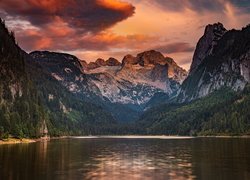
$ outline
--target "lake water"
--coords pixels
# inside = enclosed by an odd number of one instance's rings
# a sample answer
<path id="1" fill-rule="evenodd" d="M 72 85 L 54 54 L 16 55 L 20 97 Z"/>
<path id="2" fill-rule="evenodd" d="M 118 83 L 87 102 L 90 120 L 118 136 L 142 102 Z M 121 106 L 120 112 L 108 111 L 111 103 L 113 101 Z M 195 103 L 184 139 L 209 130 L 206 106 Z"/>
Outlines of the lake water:
<path id="1" fill-rule="evenodd" d="M 156 138 L 152 139 L 148 138 L 127 138 L 117 137 L 115 138 L 77 138 L 54 140 L 47 142 L 39 142 L 28 144 L 4 145 L 0 145 L 0 180 L 7 180 L 17 179 L 24 180 L 44 180 L 48 179 L 57 180 L 71 179 L 75 180 L 86 179 L 99 179 L 103 180 L 108 179 L 114 180 L 153 179 L 157 180 L 174 179 L 213 179 L 238 180 L 250 179 L 250 138 L 196 138 L 162 139 Z"/>

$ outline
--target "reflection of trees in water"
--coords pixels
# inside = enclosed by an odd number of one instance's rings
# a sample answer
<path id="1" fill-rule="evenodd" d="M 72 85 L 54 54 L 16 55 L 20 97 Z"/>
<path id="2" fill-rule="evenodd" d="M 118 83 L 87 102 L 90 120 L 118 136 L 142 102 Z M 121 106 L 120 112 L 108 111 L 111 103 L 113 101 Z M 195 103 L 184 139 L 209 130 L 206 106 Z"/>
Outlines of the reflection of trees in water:
<path id="1" fill-rule="evenodd" d="M 250 165 L 250 157 L 249 153 L 250 145 L 249 139 L 222 139 L 196 138 L 198 139 L 179 140 L 121 139 L 71 139 L 53 140 L 49 142 L 41 142 L 29 144 L 11 145 L 6 145 L 0 146 L 0 179 L 8 180 L 13 179 L 111 179 L 109 178 L 121 180 L 124 179 L 160 179 L 196 179 L 249 179 Z"/>
<path id="2" fill-rule="evenodd" d="M 242 179 L 250 179 L 250 153 L 249 155 L 250 147 L 250 138 L 201 138 L 196 140 L 196 142 L 192 144 L 192 161 L 195 163 L 193 172 L 201 179 L 224 179 L 229 180 Z"/>
<path id="3" fill-rule="evenodd" d="M 20 145 L 3 149 L 0 152 L 6 154 L 6 156 L 1 155 L 0 158 L 4 158 L 5 168 L 0 170 L 6 172 L 0 174 L 8 174 L 9 179 L 33 179 L 91 179 L 108 179 L 112 178 L 127 179 L 131 178 L 136 179 L 146 178 L 161 179 L 165 179 L 169 177 L 187 178 L 191 176 L 190 153 L 188 147 L 182 149 L 178 143 L 166 143 L 160 140 L 143 140 L 109 139 L 88 139 L 84 140 L 59 140 L 47 142 L 42 142 L 26 145 Z M 16 163 L 6 160 L 8 159 L 16 159 Z"/>

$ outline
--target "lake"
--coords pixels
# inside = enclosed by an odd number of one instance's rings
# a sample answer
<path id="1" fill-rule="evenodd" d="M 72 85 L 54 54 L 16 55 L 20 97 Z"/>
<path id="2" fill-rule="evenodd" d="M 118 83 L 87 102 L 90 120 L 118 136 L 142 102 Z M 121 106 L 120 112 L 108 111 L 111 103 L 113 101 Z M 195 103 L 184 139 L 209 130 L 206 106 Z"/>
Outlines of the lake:
<path id="1" fill-rule="evenodd" d="M 250 179 L 250 138 L 171 138 L 151 137 L 145 138 L 141 137 L 135 138 L 113 137 L 115 138 L 105 137 L 100 138 L 73 138 L 53 140 L 46 142 L 40 142 L 25 144 L 0 145 L 0 180 L 7 180 L 17 179 L 24 180 L 43 180 L 48 179 L 57 180 L 71 179 L 75 180 L 82 179 L 112 179 L 116 180 L 151 179 L 161 180 L 172 179 L 213 179 L 238 180 Z"/>

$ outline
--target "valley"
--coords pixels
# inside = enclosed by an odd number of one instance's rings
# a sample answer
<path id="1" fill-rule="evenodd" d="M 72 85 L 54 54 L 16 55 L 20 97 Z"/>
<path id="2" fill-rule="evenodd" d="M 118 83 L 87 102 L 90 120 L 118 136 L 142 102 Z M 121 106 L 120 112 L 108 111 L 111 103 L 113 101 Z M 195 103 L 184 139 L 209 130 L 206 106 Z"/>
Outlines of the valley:
<path id="1" fill-rule="evenodd" d="M 246 135 L 250 133 L 250 115 L 247 109 L 250 105 L 249 95 L 250 59 L 250 26 L 245 27 L 241 30 L 226 30 L 221 23 L 206 26 L 204 34 L 199 41 L 195 51 L 191 68 L 189 72 L 180 67 L 173 59 L 155 50 L 145 51 L 134 56 L 129 54 L 124 56 L 123 60 L 118 60 L 112 57 L 106 60 L 100 58 L 93 62 L 88 63 L 70 54 L 46 51 L 35 51 L 28 54 L 18 46 L 13 35 L 1 21 L 1 38 L 6 40 L 1 41 L 1 85 L 1 94 L 0 133 L 2 137 L 6 137 L 10 134 L 19 137 L 41 137 L 45 132 L 52 136 L 77 135 L 111 135 L 122 134 L 189 135 L 193 136 L 202 135 Z"/>

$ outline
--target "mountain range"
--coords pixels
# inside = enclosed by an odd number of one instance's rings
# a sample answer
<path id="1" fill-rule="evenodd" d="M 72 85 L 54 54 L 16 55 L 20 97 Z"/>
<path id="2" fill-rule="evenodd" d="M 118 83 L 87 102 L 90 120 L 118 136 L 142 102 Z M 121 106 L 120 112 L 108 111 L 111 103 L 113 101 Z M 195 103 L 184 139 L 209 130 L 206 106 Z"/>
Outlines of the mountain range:
<path id="1" fill-rule="evenodd" d="M 123 58 L 122 63 L 112 57 L 107 60 L 97 59 L 96 62 L 87 63 L 71 55 L 45 51 L 41 52 L 37 51 L 29 53 L 32 59 L 40 65 L 56 80 L 70 92 L 84 101 L 100 105 L 105 109 L 111 112 L 118 121 L 134 121 L 143 111 L 150 104 L 147 104 L 154 95 L 158 93 L 162 93 L 169 97 L 175 95 L 180 87 L 180 85 L 187 75 L 187 72 L 176 64 L 173 59 L 164 56 L 159 52 L 152 50 L 138 54 L 135 58 L 131 55 L 127 55 Z"/>
<path id="2" fill-rule="evenodd" d="M 100 58 L 93 62 L 88 63 L 72 55 L 63 53 L 44 51 L 35 51 L 28 54 L 20 48 L 16 42 L 13 32 L 9 32 L 5 24 L 1 19 L 0 30 L 0 46 L 1 50 L 0 55 L 1 81 L 0 92 L 0 134 L 11 134 L 17 136 L 39 137 L 44 135 L 46 128 L 51 136 L 69 135 L 110 134 L 171 134 L 194 135 L 200 134 L 204 135 L 217 134 L 246 134 L 250 132 L 250 114 L 246 110 L 250 105 L 250 98 L 248 85 L 250 81 L 250 25 L 240 30 L 226 30 L 222 24 L 218 23 L 206 26 L 204 34 L 200 39 L 196 47 L 189 73 L 181 67 L 171 58 L 157 51 L 151 50 L 140 53 L 135 56 L 127 55 L 120 61 L 111 57 L 106 60 Z M 244 111 L 243 115 L 239 112 Z"/>

